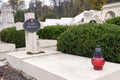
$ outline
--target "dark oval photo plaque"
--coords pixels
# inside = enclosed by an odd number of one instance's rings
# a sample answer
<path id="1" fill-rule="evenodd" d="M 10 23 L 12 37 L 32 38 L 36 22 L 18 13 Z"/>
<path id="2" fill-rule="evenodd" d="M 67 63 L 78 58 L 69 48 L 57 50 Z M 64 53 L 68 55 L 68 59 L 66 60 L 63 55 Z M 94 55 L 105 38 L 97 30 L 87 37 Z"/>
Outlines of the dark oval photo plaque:
<path id="1" fill-rule="evenodd" d="M 26 21 L 25 22 L 23 25 L 24 29 L 29 32 L 36 32 L 40 27 L 41 26 L 38 20 L 32 19 L 30 19 Z"/>

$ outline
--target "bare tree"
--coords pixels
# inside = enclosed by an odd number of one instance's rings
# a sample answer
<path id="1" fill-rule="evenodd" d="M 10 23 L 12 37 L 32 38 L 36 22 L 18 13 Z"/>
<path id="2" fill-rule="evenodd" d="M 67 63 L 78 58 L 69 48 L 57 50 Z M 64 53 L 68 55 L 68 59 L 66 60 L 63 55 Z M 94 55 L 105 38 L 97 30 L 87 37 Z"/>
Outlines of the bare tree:
<path id="1" fill-rule="evenodd" d="M 25 2 L 22 0 L 11 0 L 7 1 L 9 2 L 14 12 L 17 12 L 15 11 L 20 10 L 24 8 L 25 6 Z"/>

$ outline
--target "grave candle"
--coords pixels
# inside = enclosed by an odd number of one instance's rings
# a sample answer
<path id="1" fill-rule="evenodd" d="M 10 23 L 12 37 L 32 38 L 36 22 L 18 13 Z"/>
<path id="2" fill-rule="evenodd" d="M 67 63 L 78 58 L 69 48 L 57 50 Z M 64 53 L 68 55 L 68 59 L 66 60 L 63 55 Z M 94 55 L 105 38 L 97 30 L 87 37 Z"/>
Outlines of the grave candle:
<path id="1" fill-rule="evenodd" d="M 103 55 L 101 49 L 99 45 L 97 45 L 95 49 L 95 50 L 92 60 L 91 60 L 95 70 L 102 70 L 103 68 L 103 64 L 104 66 L 105 61 L 103 57 Z"/>

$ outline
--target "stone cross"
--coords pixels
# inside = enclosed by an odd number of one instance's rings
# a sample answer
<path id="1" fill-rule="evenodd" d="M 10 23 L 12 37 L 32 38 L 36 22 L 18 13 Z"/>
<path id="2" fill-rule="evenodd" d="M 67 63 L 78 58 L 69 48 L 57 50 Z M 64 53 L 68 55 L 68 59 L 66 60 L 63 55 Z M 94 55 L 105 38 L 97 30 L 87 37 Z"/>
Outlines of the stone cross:
<path id="1" fill-rule="evenodd" d="M 27 52 L 37 53 L 38 52 L 37 49 L 37 37 L 36 32 L 31 33 L 25 30 L 25 35 L 26 49 Z M 34 13 L 26 13 L 25 16 L 25 21 L 29 19 L 35 19 L 35 17 Z M 21 28 L 20 29 L 17 25 L 17 30 L 19 30 L 23 29 L 23 27 Z"/>

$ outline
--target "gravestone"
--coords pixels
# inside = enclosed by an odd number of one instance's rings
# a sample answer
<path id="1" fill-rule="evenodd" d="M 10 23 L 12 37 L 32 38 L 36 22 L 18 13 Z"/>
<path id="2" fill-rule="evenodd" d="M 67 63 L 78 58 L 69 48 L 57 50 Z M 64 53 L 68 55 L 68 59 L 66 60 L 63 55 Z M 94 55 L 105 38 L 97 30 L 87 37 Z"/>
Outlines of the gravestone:
<path id="1" fill-rule="evenodd" d="M 36 53 L 37 51 L 37 39 L 36 32 L 32 33 L 29 32 L 25 30 L 25 37 L 26 47 L 26 51 L 29 52 Z M 25 16 L 25 21 L 29 20 L 30 19 L 35 19 L 34 14 L 35 13 L 26 13 Z"/>
<path id="2" fill-rule="evenodd" d="M 28 52 L 33 54 L 36 53 L 41 52 L 37 50 L 37 38 L 36 31 L 40 28 L 40 24 L 39 21 L 35 20 L 35 16 L 34 13 L 26 13 L 25 16 L 25 23 L 23 24 L 23 28 L 19 28 L 18 26 L 17 30 L 20 30 L 24 28 L 25 30 L 25 35 L 26 49 L 27 54 Z"/>

